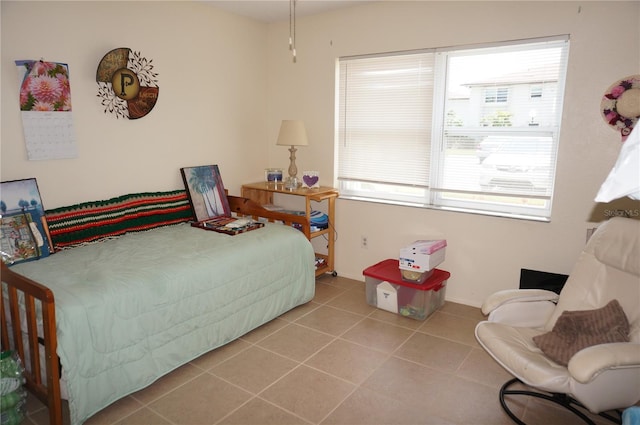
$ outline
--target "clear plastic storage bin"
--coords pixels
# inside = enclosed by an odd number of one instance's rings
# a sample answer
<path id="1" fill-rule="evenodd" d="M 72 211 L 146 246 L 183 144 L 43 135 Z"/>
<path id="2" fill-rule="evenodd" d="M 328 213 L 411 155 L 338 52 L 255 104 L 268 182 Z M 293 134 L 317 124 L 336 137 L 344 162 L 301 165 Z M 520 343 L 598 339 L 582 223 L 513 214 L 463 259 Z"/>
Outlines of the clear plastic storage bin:
<path id="1" fill-rule="evenodd" d="M 367 303 L 372 306 L 418 320 L 424 320 L 444 304 L 447 280 L 450 276 L 449 272 L 435 268 L 432 274 L 422 283 L 413 283 L 403 280 L 398 260 L 388 259 L 367 268 L 363 272 L 365 278 Z"/>

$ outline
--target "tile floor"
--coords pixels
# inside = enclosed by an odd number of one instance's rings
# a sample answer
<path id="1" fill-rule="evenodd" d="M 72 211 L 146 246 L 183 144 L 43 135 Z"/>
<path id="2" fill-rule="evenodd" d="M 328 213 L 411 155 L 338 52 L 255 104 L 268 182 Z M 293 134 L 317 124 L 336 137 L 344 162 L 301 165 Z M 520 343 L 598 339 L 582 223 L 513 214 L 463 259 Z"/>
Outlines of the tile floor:
<path id="1" fill-rule="evenodd" d="M 190 362 L 147 388 L 118 401 L 90 418 L 85 425 L 240 424 L 268 425 L 309 424 L 450 424 L 496 425 L 512 423 L 499 406 L 498 389 L 510 377 L 478 345 L 474 337 L 474 327 L 483 317 L 477 308 L 448 302 L 425 321 L 417 321 L 373 308 L 366 304 L 364 283 L 339 277 L 326 276 L 318 279 L 314 300 L 287 313 L 233 342 Z M 574 416 L 543 402 L 523 399 L 512 404 L 523 419 L 531 424 L 581 424 Z M 29 395 L 27 417 L 23 424 L 47 424 L 48 412 L 38 400 Z"/>

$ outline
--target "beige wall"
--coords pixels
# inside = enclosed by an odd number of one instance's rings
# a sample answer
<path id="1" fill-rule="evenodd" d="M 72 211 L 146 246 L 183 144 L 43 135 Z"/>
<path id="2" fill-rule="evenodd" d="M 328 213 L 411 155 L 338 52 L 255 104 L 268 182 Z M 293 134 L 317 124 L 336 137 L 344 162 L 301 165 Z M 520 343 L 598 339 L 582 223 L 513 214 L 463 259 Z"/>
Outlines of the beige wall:
<path id="1" fill-rule="evenodd" d="M 363 5 L 319 16 L 299 19 L 297 27 L 298 63 L 292 64 L 287 47 L 288 23 L 270 26 L 269 35 L 269 139 L 275 139 L 279 119 L 295 117 L 306 120 L 310 146 L 298 150 L 298 168 L 319 170 L 322 184 L 333 185 L 334 161 L 334 61 L 340 56 L 433 47 L 439 47 L 564 34 L 570 34 L 571 42 L 556 185 L 551 224 L 425 209 L 383 205 L 339 199 L 337 203 L 337 270 L 340 275 L 362 280 L 362 270 L 383 259 L 397 257 L 399 248 L 419 238 L 447 238 L 448 244 L 446 260 L 441 267 L 452 274 L 447 290 L 447 299 L 478 306 L 487 295 L 499 289 L 517 287 L 521 267 L 568 274 L 585 242 L 588 216 L 593 208 L 595 194 L 614 162 L 620 147 L 619 136 L 604 123 L 599 112 L 600 101 L 605 89 L 617 79 L 640 72 L 640 2 L 463 2 L 393 1 Z M 286 156 L 278 147 L 270 145 L 270 156 Z M 368 249 L 360 248 L 360 237 L 368 237 Z"/>
<path id="2" fill-rule="evenodd" d="M 2 18 L 1 85 L 2 100 L 1 155 L 1 180 L 37 177 L 45 207 L 50 208 L 134 192 L 183 188 L 179 167 L 219 163 L 227 188 L 233 193 L 239 193 L 239 186 L 248 178 L 246 170 L 262 170 L 266 164 L 265 130 L 266 126 L 266 24 L 235 16 L 198 2 L 92 1 L 59 2 L 1 1 Z M 69 63 L 74 120 L 79 152 L 79 158 L 47 161 L 27 161 L 18 103 L 18 85 L 15 59 L 41 59 Z M 127 46 L 151 60 L 158 75 L 159 97 L 156 106 L 147 116 L 137 120 L 118 119 L 110 113 L 105 114 L 97 95 L 96 70 L 101 59 L 109 50 Z"/>
<path id="3" fill-rule="evenodd" d="M 263 167 L 288 167 L 287 148 L 275 145 L 280 120 L 297 117 L 306 121 L 310 145 L 298 150 L 298 169 L 320 170 L 322 185 L 333 185 L 334 77 L 337 56 L 485 42 L 562 34 L 571 34 L 570 58 L 552 223 L 541 223 L 457 213 L 337 200 L 337 270 L 340 275 L 362 280 L 362 269 L 382 259 L 396 257 L 400 247 L 420 238 L 446 238 L 449 244 L 444 268 L 452 273 L 447 290 L 447 299 L 478 306 L 488 294 L 500 288 L 517 287 L 520 267 L 568 273 L 583 245 L 594 196 L 616 158 L 619 148 L 618 136 L 600 119 L 599 104 L 603 91 L 616 79 L 640 72 L 640 2 L 624 2 L 379 2 L 297 20 L 298 63 L 293 65 L 287 46 L 289 22 L 266 24 L 235 16 L 198 2 L 39 2 L 1 1 L 1 180 L 37 177 L 46 208 L 138 191 L 168 190 L 182 187 L 178 169 L 183 166 L 218 163 L 229 192 L 237 195 L 242 182 L 261 180 Z M 17 101 L 18 87 L 14 59 L 42 59 L 69 63 L 79 159 L 27 162 Z M 152 60 L 159 75 L 160 97 L 150 115 L 130 122 L 105 113 L 97 97 L 96 68 L 104 54 L 115 47 L 130 47 Z M 359 248 L 362 234 L 370 240 L 368 249 Z"/>

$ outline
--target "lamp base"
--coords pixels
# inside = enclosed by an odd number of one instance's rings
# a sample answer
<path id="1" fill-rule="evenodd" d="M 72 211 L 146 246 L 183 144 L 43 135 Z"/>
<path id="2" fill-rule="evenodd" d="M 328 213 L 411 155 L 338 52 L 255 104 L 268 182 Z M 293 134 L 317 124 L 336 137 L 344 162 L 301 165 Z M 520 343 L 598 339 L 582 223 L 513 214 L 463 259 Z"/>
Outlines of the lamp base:
<path id="1" fill-rule="evenodd" d="M 285 182 L 285 189 L 290 190 L 294 190 L 298 188 L 298 181 L 297 177 L 288 177 Z"/>

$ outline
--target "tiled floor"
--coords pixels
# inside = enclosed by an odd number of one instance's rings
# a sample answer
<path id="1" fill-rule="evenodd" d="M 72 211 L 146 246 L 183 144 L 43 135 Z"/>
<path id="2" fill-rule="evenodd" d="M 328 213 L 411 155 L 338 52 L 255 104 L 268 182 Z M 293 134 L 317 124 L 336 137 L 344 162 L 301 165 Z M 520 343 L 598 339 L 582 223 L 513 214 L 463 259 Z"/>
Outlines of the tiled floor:
<path id="1" fill-rule="evenodd" d="M 207 354 L 167 375 L 149 387 L 120 400 L 89 419 L 85 424 L 138 424 L 142 425 L 185 424 L 455 424 L 493 425 L 512 423 L 499 406 L 498 389 L 510 377 L 478 345 L 474 337 L 474 327 L 483 317 L 478 309 L 448 302 L 425 321 L 417 321 L 373 308 L 366 304 L 364 283 L 343 278 L 326 276 L 317 280 L 314 300 L 287 313 L 230 344 Z M 514 402 L 515 410 L 532 424 L 566 424 L 580 423 L 574 416 L 543 402 L 525 399 Z M 47 424 L 47 410 L 35 398 L 29 396 L 27 424 Z"/>

